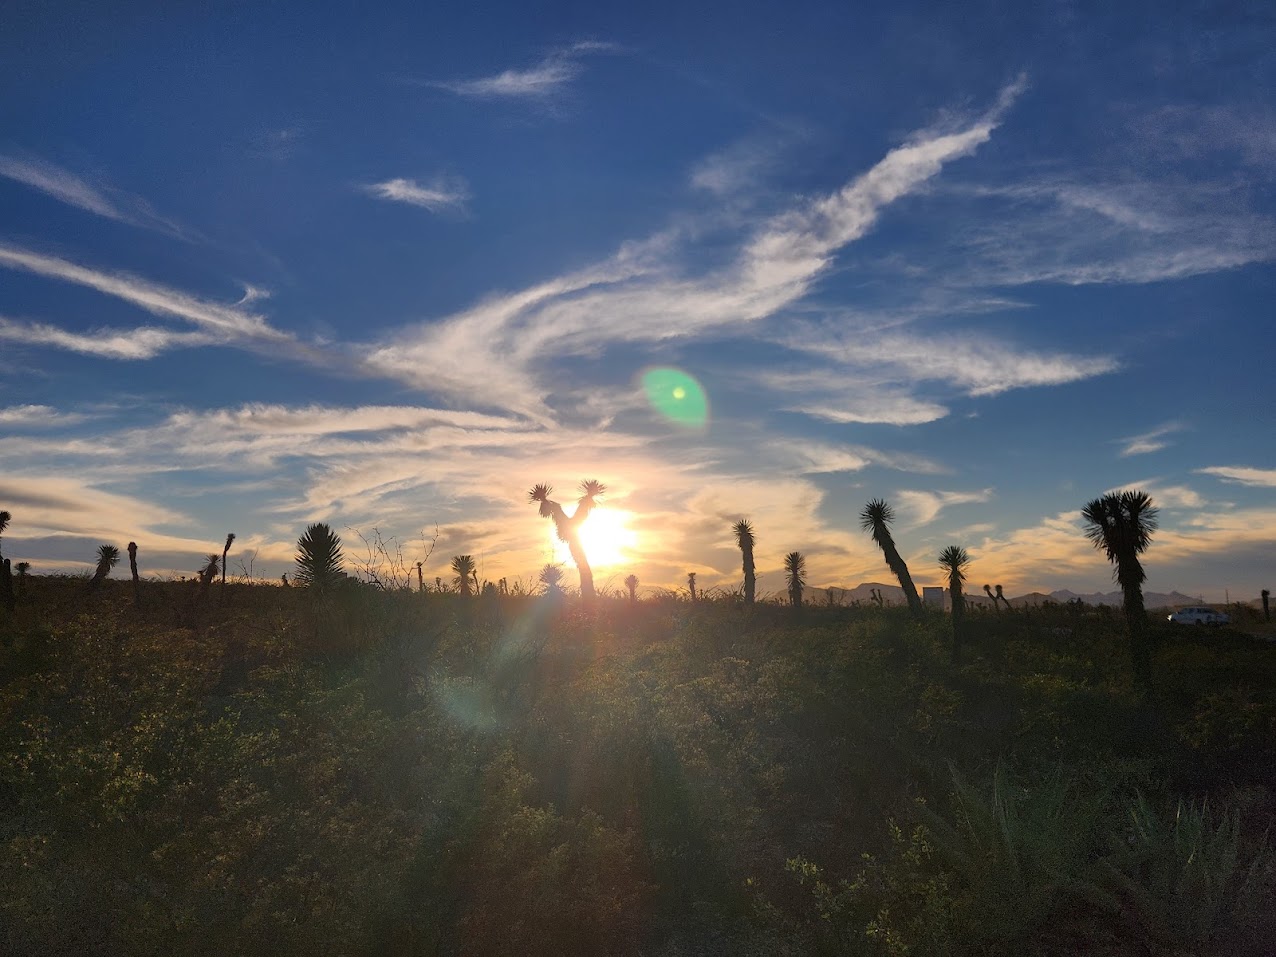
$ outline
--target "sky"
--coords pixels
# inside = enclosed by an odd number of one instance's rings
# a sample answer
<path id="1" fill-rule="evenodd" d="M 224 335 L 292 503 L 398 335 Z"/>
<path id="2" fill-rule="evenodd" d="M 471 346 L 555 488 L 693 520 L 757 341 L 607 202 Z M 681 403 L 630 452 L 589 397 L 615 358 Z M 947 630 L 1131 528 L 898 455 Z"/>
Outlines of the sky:
<path id="1" fill-rule="evenodd" d="M 968 549 L 972 583 L 1002 582 L 1008 592 L 1113 590 L 1110 566 L 1082 535 L 1081 506 L 1112 489 L 1143 488 L 1160 508 L 1160 527 L 1144 557 L 1149 591 L 1250 599 L 1276 580 L 1276 10 L 1269 4 L 589 3 L 428 5 L 81 3 L 9 0 L 0 17 L 0 503 L 13 516 L 0 550 L 38 572 L 85 572 L 99 544 L 137 542 L 142 574 L 188 576 L 235 531 L 229 571 L 276 580 L 309 522 L 329 522 L 356 565 L 379 534 L 443 579 L 452 555 L 473 554 L 482 578 L 531 581 L 546 562 L 571 563 L 526 493 L 546 481 L 569 511 L 584 478 L 608 485 L 586 535 L 599 586 L 679 587 L 695 571 L 700 588 L 738 588 L 742 572 L 731 524 L 744 517 L 755 527 L 760 594 L 783 591 L 782 556 L 801 550 L 813 587 L 892 580 L 857 516 L 871 498 L 893 505 L 895 539 L 919 584 L 941 584 L 937 555 L 949 543 Z"/>

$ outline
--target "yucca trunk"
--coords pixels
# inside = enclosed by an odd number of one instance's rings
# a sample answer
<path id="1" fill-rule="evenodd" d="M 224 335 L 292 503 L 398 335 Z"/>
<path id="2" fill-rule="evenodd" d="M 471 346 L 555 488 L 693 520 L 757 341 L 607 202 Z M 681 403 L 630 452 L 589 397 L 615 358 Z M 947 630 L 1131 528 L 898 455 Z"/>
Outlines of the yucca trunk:
<path id="1" fill-rule="evenodd" d="M 964 636 L 964 597 L 961 579 L 955 573 L 950 576 L 949 584 L 953 633 L 953 649 L 952 658 L 954 664 L 961 664 L 962 647 Z"/>
<path id="2" fill-rule="evenodd" d="M 750 544 L 742 548 L 743 556 L 743 577 L 744 599 L 746 604 L 753 604 L 755 600 L 756 579 L 755 574 L 755 566 L 752 545 Z"/>
<path id="3" fill-rule="evenodd" d="M 0 560 L 0 600 L 11 613 L 16 606 L 16 600 L 13 589 L 10 559 L 4 558 Z"/>
<path id="4" fill-rule="evenodd" d="M 221 589 L 224 596 L 227 574 L 227 561 L 229 550 L 236 537 L 235 533 L 231 532 L 227 536 L 222 555 L 221 564 Z"/>
<path id="5" fill-rule="evenodd" d="M 906 564 L 898 552 L 892 541 L 888 537 L 887 542 L 882 545 L 884 556 L 888 566 L 899 582 L 904 593 L 911 612 L 914 616 L 920 616 L 923 610 L 921 601 Z"/>
<path id="6" fill-rule="evenodd" d="M 1123 609 L 1131 645 L 1132 665 L 1136 681 L 1144 687 L 1151 682 L 1151 653 L 1147 625 L 1147 619 L 1142 592 L 1142 584 L 1146 577 L 1136 553 L 1128 553 L 1117 557 L 1117 578 L 1123 594 Z"/>
<path id="7" fill-rule="evenodd" d="M 578 568 L 581 596 L 583 600 L 592 601 L 595 597 L 594 581 L 590 565 L 578 535 L 573 530 L 568 536 L 567 544 L 574 563 Z"/>
<path id="8" fill-rule="evenodd" d="M 140 604 L 140 580 L 137 559 L 138 545 L 134 542 L 129 542 L 127 548 L 129 559 L 134 602 L 135 606 Z"/>

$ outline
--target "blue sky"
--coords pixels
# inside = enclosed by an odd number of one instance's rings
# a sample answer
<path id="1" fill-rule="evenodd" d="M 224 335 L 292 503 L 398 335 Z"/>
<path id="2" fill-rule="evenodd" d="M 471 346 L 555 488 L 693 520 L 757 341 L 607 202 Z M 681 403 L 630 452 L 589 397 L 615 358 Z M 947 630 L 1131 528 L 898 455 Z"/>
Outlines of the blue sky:
<path id="1" fill-rule="evenodd" d="M 782 555 L 803 550 L 812 584 L 848 586 L 889 575 L 855 516 L 870 497 L 896 507 L 896 539 L 919 581 L 939 583 L 934 557 L 951 542 L 972 552 L 974 581 L 1003 581 L 1008 591 L 1111 589 L 1110 569 L 1080 534 L 1080 506 L 1109 489 L 1140 486 L 1160 504 L 1162 527 L 1146 557 L 1149 590 L 1250 597 L 1271 584 L 1276 543 L 1272 306 L 1276 285 L 1276 16 L 1262 3 L 1166 13 L 1162 5 L 603 5 L 338 8 L 270 2 L 191 12 L 173 4 L 16 4 L 0 34 L 0 506 L 14 513 L 3 554 L 47 571 L 87 568 L 97 543 L 139 541 L 144 571 L 187 575 L 234 530 L 231 567 L 277 577 L 308 521 L 400 537 L 410 558 L 439 530 L 426 575 L 441 575 L 452 554 L 473 553 L 485 578 L 529 578 L 557 554 L 525 491 L 547 480 L 566 498 L 583 477 L 606 481 L 614 540 L 599 583 L 636 573 L 645 585 L 735 585 L 740 571 L 729 524 L 748 516 L 758 532 L 761 590 L 780 591 Z M 708 421 L 693 428 L 660 416 L 640 387 L 644 370 L 667 367 L 692 375 L 708 395 Z"/>

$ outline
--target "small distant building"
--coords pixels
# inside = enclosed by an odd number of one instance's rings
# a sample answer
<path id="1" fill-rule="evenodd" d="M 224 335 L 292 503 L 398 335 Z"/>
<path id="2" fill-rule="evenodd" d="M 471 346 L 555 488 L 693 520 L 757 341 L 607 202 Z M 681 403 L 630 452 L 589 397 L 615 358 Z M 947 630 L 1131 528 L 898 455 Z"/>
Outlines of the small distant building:
<path id="1" fill-rule="evenodd" d="M 923 603 L 941 609 L 945 608 L 945 594 L 946 590 L 942 587 L 936 586 L 924 586 L 922 590 L 922 595 Z"/>

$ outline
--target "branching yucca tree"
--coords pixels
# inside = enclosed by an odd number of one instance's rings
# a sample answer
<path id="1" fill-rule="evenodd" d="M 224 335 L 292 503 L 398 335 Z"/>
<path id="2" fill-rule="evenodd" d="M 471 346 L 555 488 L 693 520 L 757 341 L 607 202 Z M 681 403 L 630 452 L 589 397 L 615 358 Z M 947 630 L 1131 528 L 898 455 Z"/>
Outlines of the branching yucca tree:
<path id="1" fill-rule="evenodd" d="M 636 604 L 636 590 L 640 581 L 636 575 L 631 573 L 623 580 L 628 590 L 631 604 Z"/>
<path id="2" fill-rule="evenodd" d="M 995 586 L 995 600 L 997 600 L 1004 604 L 1007 611 L 1012 610 L 1008 599 L 1004 596 L 1003 587 L 1000 583 Z"/>
<path id="3" fill-rule="evenodd" d="M 225 590 L 227 573 L 227 561 L 230 548 L 236 537 L 235 533 L 228 533 L 221 557 L 221 586 L 223 594 Z"/>
<path id="4" fill-rule="evenodd" d="M 860 515 L 862 528 L 870 533 L 873 539 L 883 551 L 886 563 L 898 580 L 913 615 L 919 617 L 923 614 L 922 604 L 905 562 L 900 555 L 891 536 L 889 527 L 894 519 L 893 508 L 883 500 L 873 499 L 865 506 Z"/>
<path id="5" fill-rule="evenodd" d="M 450 566 L 454 574 L 453 584 L 457 586 L 460 595 L 467 597 L 471 596 L 473 592 L 472 583 L 476 574 L 476 564 L 474 559 L 470 554 L 454 556 Z"/>
<path id="6" fill-rule="evenodd" d="M 803 590 L 806 583 L 805 576 L 805 557 L 799 552 L 795 551 L 785 555 L 784 566 L 791 605 L 795 610 L 801 607 Z"/>
<path id="7" fill-rule="evenodd" d="M 961 660 L 962 643 L 964 638 L 964 621 L 965 603 L 962 584 L 965 579 L 965 570 L 970 562 L 968 554 L 964 548 L 951 544 L 939 554 L 938 562 L 948 575 L 949 587 L 952 610 L 953 643 L 952 660 L 954 664 L 960 664 Z"/>
<path id="8" fill-rule="evenodd" d="M 1001 611 L 999 602 L 993 592 L 992 586 L 988 584 L 983 584 L 983 590 L 992 602 L 995 613 L 999 616 Z"/>
<path id="9" fill-rule="evenodd" d="M 1110 493 L 1089 502 L 1082 509 L 1086 536 L 1096 548 L 1104 552 L 1114 567 L 1114 577 L 1122 589 L 1124 610 L 1129 636 L 1135 680 L 1145 686 L 1150 682 L 1151 659 L 1142 589 L 1146 576 L 1138 556 L 1147 548 L 1158 525 L 1158 511 L 1147 492 L 1127 490 L 1119 493 Z"/>
<path id="10" fill-rule="evenodd" d="M 578 569 L 582 599 L 592 601 L 595 596 L 592 572 L 579 535 L 579 529 L 588 516 L 596 506 L 596 499 L 606 492 L 606 485 L 593 479 L 582 481 L 579 487 L 582 494 L 573 515 L 567 516 L 560 504 L 549 497 L 552 492 L 552 486 L 543 483 L 535 485 L 529 492 L 529 501 L 538 502 L 540 517 L 552 519 L 559 539 L 567 544 L 572 558 Z"/>
<path id="11" fill-rule="evenodd" d="M 696 572 L 688 572 L 688 586 L 691 602 L 694 603 L 698 600 L 696 588 Z"/>
<path id="12" fill-rule="evenodd" d="M 755 598 L 756 578 L 753 552 L 755 543 L 754 531 L 749 521 L 741 519 L 734 524 L 733 529 L 739 547 L 742 553 L 744 602 L 753 605 Z"/>
<path id="13" fill-rule="evenodd" d="M 294 584 L 323 591 L 331 588 L 345 576 L 342 568 L 343 556 L 340 537 L 325 523 L 310 524 L 297 544 L 298 552 L 295 558 L 296 569 L 293 580 Z"/>
<path id="14" fill-rule="evenodd" d="M 99 546 L 97 554 L 97 564 L 93 578 L 89 582 L 89 589 L 92 590 L 97 588 L 119 561 L 119 551 L 117 547 L 107 544 Z"/>

